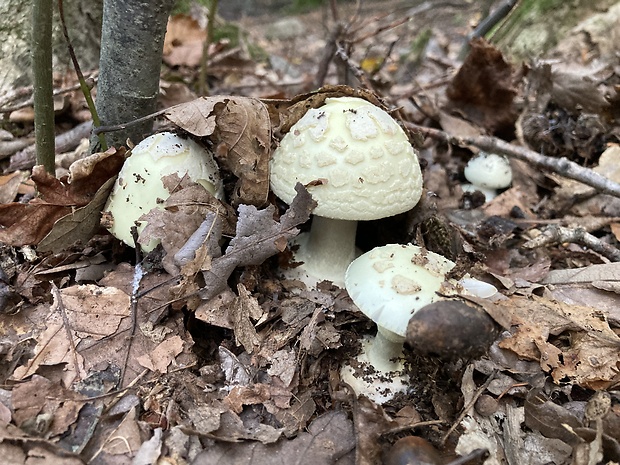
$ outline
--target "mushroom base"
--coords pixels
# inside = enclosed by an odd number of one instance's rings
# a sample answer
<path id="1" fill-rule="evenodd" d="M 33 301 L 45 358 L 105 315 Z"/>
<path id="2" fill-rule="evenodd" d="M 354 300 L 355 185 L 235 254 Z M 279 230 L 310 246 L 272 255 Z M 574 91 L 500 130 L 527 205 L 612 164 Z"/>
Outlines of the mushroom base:
<path id="1" fill-rule="evenodd" d="M 358 369 L 348 364 L 343 366 L 340 373 L 342 381 L 348 384 L 355 392 L 358 396 L 363 394 L 377 404 L 382 404 L 392 399 L 397 393 L 404 392 L 408 389 L 409 385 L 408 378 L 405 373 L 402 351 L 398 360 L 388 362 L 389 370 L 384 371 L 378 368 L 369 361 L 368 354 L 372 352 L 371 346 L 376 342 L 374 338 L 367 336 L 362 341 L 362 351 L 356 358 Z"/>
<path id="2" fill-rule="evenodd" d="M 314 216 L 310 233 L 302 233 L 291 241 L 290 246 L 298 246 L 294 254 L 294 262 L 304 262 L 298 266 L 283 271 L 284 278 L 301 280 L 309 288 L 315 288 L 320 281 L 330 281 L 338 287 L 344 287 L 344 276 L 349 265 L 361 253 L 355 246 L 355 238 L 357 226 L 356 221 L 337 220 Z"/>

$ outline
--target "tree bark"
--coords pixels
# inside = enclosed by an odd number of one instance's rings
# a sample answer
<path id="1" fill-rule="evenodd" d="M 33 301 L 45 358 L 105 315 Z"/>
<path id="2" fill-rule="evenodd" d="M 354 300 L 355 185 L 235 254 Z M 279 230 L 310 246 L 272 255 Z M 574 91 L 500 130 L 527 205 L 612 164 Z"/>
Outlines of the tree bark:
<path id="1" fill-rule="evenodd" d="M 32 1 L 14 0 L 0 0 L 0 68 L 0 95 L 14 90 L 19 87 L 32 85 L 31 61 L 32 25 L 31 18 Z M 65 15 L 69 34 L 75 47 L 77 56 L 84 71 L 95 69 L 98 65 L 100 40 L 102 0 L 64 0 Z M 72 70 L 65 40 L 60 29 L 59 20 L 54 1 L 53 36 L 52 42 L 53 48 L 53 70 L 62 73 Z"/>
<path id="2" fill-rule="evenodd" d="M 585 18 L 614 4 L 618 0 L 522 0 L 508 17 L 504 23 L 493 32 L 491 41 L 499 47 L 505 55 L 513 59 L 528 59 L 540 56 L 558 44 L 560 40 L 568 36 L 571 29 Z"/>
<path id="3" fill-rule="evenodd" d="M 103 126 L 115 125 L 133 121 L 155 111 L 159 87 L 159 81 L 162 59 L 163 43 L 169 14 L 174 4 L 174 0 L 104 0 L 101 55 L 96 107 Z M 109 146 L 119 146 L 125 144 L 128 137 L 134 144 L 139 142 L 152 131 L 152 121 L 146 121 L 123 130 L 109 133 L 105 135 Z M 94 147 L 98 141 L 93 140 Z"/>
<path id="4" fill-rule="evenodd" d="M 52 0 L 34 0 L 32 7 L 32 23 L 33 33 L 32 48 L 33 72 L 34 76 L 35 128 L 37 163 L 44 166 L 45 170 L 53 175 L 55 171 L 55 126 L 53 100 L 52 63 L 52 47 L 50 42 L 52 35 L 52 28 L 53 6 Z"/>

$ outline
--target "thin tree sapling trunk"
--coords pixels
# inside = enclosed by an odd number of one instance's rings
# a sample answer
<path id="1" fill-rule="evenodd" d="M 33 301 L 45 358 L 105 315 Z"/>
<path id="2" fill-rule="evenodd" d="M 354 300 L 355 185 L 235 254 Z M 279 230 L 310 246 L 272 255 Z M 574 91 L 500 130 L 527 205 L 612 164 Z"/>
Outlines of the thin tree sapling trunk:
<path id="1" fill-rule="evenodd" d="M 55 128 L 53 100 L 52 61 L 52 30 L 53 0 L 34 0 L 32 14 L 32 52 L 34 87 L 34 115 L 36 156 L 37 164 L 43 165 L 46 171 L 55 174 Z"/>
<path id="2" fill-rule="evenodd" d="M 133 121 L 155 111 L 158 92 L 164 40 L 168 17 L 174 4 L 174 0 L 104 0 L 99 83 L 98 81 L 96 107 L 103 126 L 115 125 Z M 107 133 L 106 138 L 109 146 L 123 146 L 128 138 L 134 143 L 139 142 L 152 131 L 152 121 L 148 120 L 139 124 L 133 125 L 124 130 Z M 98 140 L 93 139 L 93 150 Z"/>

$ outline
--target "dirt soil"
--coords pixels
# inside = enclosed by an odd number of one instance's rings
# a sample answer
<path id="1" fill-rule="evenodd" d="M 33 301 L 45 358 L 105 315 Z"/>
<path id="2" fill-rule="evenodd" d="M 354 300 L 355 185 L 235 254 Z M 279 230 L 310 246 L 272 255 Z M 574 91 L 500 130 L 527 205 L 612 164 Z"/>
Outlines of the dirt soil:
<path id="1" fill-rule="evenodd" d="M 5 115 L 0 132 L 0 378 L 0 462 L 10 464 L 266 464 L 289 463 L 378 465 L 455 463 L 591 465 L 620 463 L 620 312 L 618 283 L 620 254 L 619 6 L 591 13 L 541 58 L 518 61 L 494 46 L 491 39 L 465 40 L 486 14 L 479 2 L 399 2 L 329 5 L 307 14 L 219 19 L 209 52 L 206 95 L 200 96 L 199 70 L 205 37 L 205 11 L 171 17 L 164 52 L 157 131 L 169 130 L 193 139 L 213 153 L 221 171 L 222 194 L 216 198 L 183 172 L 161 178 L 170 196 L 140 218 L 146 226 L 129 246 L 107 232 L 115 217 L 106 202 L 132 145 L 88 154 L 89 114 L 71 71 L 57 71 L 57 178 L 34 166 L 33 127 L 28 88 L 0 98 L 0 112 Z M 356 253 L 374 252 L 383 258 L 372 267 L 380 273 L 390 269 L 392 256 L 374 249 L 391 244 L 420 249 L 422 256 L 404 260 L 429 270 L 437 253 L 450 270 L 436 274 L 443 283 L 430 293 L 433 304 L 417 310 L 410 302 L 399 306 L 414 317 L 397 328 L 403 334 L 387 372 L 357 356 L 376 343 L 377 325 L 357 307 L 359 294 L 380 292 L 374 280 L 354 291 L 335 279 L 306 279 L 297 254 L 312 225 L 317 189 L 340 182 L 317 175 L 298 184 L 288 205 L 270 189 L 270 158 L 285 134 L 305 131 L 294 124 L 333 97 L 359 97 L 390 113 L 416 150 L 425 187 L 416 206 L 395 216 L 357 223 Z M 512 172 L 511 183 L 494 189 L 495 174 L 475 185 L 464 176 L 470 159 L 493 154 Z M 394 276 L 393 286 L 419 301 L 419 269 Z M 384 383 L 363 393 L 359 387 L 374 381 Z M 151 253 L 140 252 L 150 240 L 159 244 Z M 350 366 L 353 377 L 345 377 L 343 366 Z M 381 176 L 386 166 L 365 177 Z M 393 306 L 387 296 L 378 303 Z"/>

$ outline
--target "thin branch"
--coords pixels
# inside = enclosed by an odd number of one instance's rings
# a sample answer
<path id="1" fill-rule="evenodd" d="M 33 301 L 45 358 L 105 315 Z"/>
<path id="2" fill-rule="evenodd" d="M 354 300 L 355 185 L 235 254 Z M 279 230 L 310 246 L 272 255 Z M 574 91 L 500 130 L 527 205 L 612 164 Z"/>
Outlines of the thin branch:
<path id="1" fill-rule="evenodd" d="M 101 126 L 94 128 L 93 133 L 97 135 L 104 133 L 118 131 L 126 129 L 139 124 L 150 119 L 153 119 L 165 113 L 175 107 L 170 107 L 142 117 L 136 119 L 125 123 L 115 125 L 105 126 Z"/>
<path id="2" fill-rule="evenodd" d="M 35 130 L 37 163 L 43 165 L 47 172 L 54 175 L 55 171 L 55 151 L 54 147 L 55 125 L 53 102 L 52 49 L 51 41 L 52 35 L 52 27 L 53 5 L 51 0 L 36 0 L 33 2 L 32 15 L 32 64 L 34 83 L 34 90 L 35 114 L 34 118 Z"/>
<path id="3" fill-rule="evenodd" d="M 138 301 L 139 303 L 138 293 L 142 278 L 144 275 L 144 270 L 142 266 L 141 255 L 141 248 L 137 241 L 138 237 L 138 233 L 136 225 L 131 227 L 131 232 L 134 243 L 136 258 L 136 265 L 134 269 L 134 275 L 132 285 L 132 291 L 130 299 L 130 307 L 131 321 L 130 334 L 128 340 L 128 344 L 122 368 L 122 373 L 120 381 L 120 385 L 122 388 L 127 369 L 129 357 L 137 329 L 138 321 Z"/>
<path id="4" fill-rule="evenodd" d="M 210 46 L 213 42 L 216 17 L 216 14 L 218 6 L 218 0 L 211 0 L 208 13 L 208 21 L 205 41 L 203 45 L 200 68 L 199 80 L 198 85 L 199 95 L 206 95 L 209 90 L 207 79 L 208 79 L 207 71 L 209 66 L 209 50 Z"/>
<path id="5" fill-rule="evenodd" d="M 17 110 L 21 110 L 22 108 L 31 107 L 34 103 L 34 97 L 32 96 L 33 88 L 31 87 L 22 87 L 18 93 L 6 98 L 5 102 L 0 101 L 0 113 L 10 113 Z M 80 83 L 54 90 L 52 94 L 55 97 L 80 89 Z M 97 81 L 96 72 L 95 71 L 92 75 L 86 78 L 86 84 L 92 89 Z M 22 102 L 9 106 L 2 106 L 24 97 L 29 97 Z"/>
<path id="6" fill-rule="evenodd" d="M 563 177 L 577 181 L 594 188 L 601 193 L 620 198 L 620 184 L 614 182 L 590 169 L 581 166 L 565 158 L 555 158 L 542 155 L 525 147 L 516 146 L 494 137 L 489 136 L 457 137 L 440 130 L 428 128 L 411 123 L 404 123 L 408 128 L 421 134 L 443 142 L 461 147 L 474 146 L 482 150 L 521 160 L 538 167 L 546 169 Z"/>
<path id="7" fill-rule="evenodd" d="M 63 322 L 63 324 L 70 347 L 71 355 L 72 355 L 76 373 L 76 377 L 78 381 L 81 381 L 81 377 L 80 373 L 79 364 L 77 356 L 77 351 L 73 337 L 71 325 L 67 316 L 62 297 L 55 283 L 51 280 L 52 291 L 58 305 L 58 309 L 61 315 Z"/>
<path id="8" fill-rule="evenodd" d="M 507 0 L 497 7 L 494 11 L 481 21 L 477 27 L 467 36 L 466 41 L 459 54 L 459 60 L 463 60 L 469 51 L 470 49 L 470 41 L 475 38 L 484 37 L 489 31 L 509 14 L 520 0 Z"/>
<path id="9" fill-rule="evenodd" d="M 101 125 L 99 117 L 92 97 L 91 90 L 82 72 L 70 39 L 68 33 L 64 16 L 63 0 L 58 0 L 58 6 L 61 26 L 68 48 L 69 53 L 76 73 L 80 84 L 80 88 L 86 100 L 93 122 L 93 126 L 97 127 Z M 98 137 L 102 151 L 106 151 L 108 149 L 104 134 L 100 134 Z"/>
<path id="10" fill-rule="evenodd" d="M 451 428 L 446 432 L 442 438 L 441 443 L 445 444 L 450 435 L 455 431 L 465 417 L 474 406 L 479 397 L 481 396 L 495 378 L 497 374 L 497 370 L 494 370 L 488 377 L 485 381 L 474 393 L 471 400 L 463 408 L 457 419 L 454 422 Z"/>
<path id="11" fill-rule="evenodd" d="M 340 44 L 337 44 L 336 56 L 342 60 L 342 62 L 346 64 L 348 68 L 366 89 L 370 90 L 374 90 L 374 88 L 363 70 L 352 61 Z"/>
<path id="12" fill-rule="evenodd" d="M 564 227 L 557 225 L 548 225 L 540 235 L 526 242 L 522 247 L 532 249 L 558 243 L 575 243 L 588 248 L 602 255 L 613 262 L 620 262 L 620 250 L 589 233 L 583 227 L 571 228 Z"/>
<path id="13" fill-rule="evenodd" d="M 57 154 L 65 153 L 76 148 L 82 139 L 88 138 L 92 128 L 92 121 L 87 121 L 76 126 L 72 129 L 66 132 L 59 134 L 55 139 L 55 150 Z M 35 163 L 36 149 L 35 145 L 31 145 L 14 154 L 11 158 L 9 167 L 5 170 L 8 172 L 24 169 L 29 169 L 33 167 Z"/>

